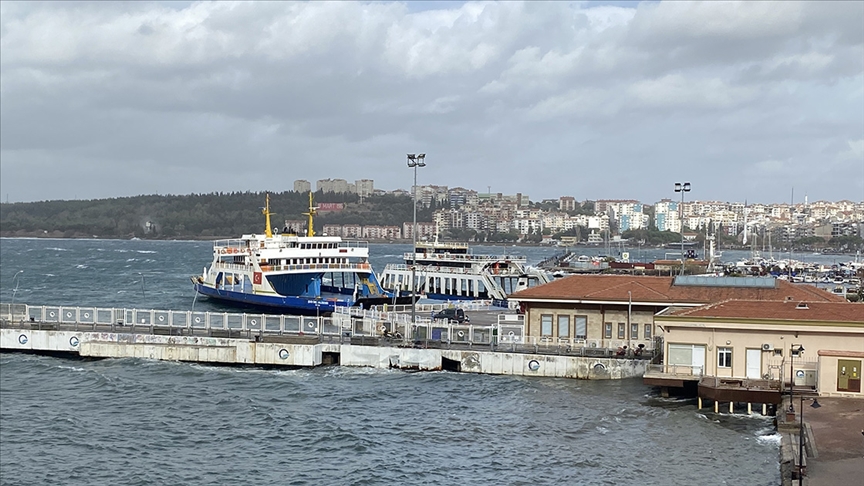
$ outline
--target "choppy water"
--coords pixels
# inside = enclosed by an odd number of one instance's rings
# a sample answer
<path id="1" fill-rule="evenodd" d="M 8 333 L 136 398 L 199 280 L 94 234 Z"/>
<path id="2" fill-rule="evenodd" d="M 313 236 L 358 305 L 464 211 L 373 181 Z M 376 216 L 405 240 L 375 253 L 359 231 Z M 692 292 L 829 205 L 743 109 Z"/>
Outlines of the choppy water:
<path id="1" fill-rule="evenodd" d="M 662 400 L 638 380 L 598 382 L 474 375 L 445 372 L 423 373 L 331 367 L 287 371 L 220 367 L 132 359 L 87 361 L 8 353 L 0 356 L 0 485 L 65 484 L 76 485 L 251 484 L 592 484 L 696 484 L 779 485 L 778 442 L 769 418 L 697 412 L 693 401 Z M 187 276 L 200 271 L 211 256 L 208 242 L 177 242 L 3 239 L 0 243 L 0 278 L 3 301 L 8 301 L 17 282 L 16 303 L 189 309 L 194 299 Z M 410 247 L 403 245 L 375 245 L 373 265 L 378 269 Z M 520 253 L 556 251 L 515 248 Z M 208 302 L 197 302 L 197 309 L 211 308 Z M 532 254 L 535 263 L 546 255 Z"/>

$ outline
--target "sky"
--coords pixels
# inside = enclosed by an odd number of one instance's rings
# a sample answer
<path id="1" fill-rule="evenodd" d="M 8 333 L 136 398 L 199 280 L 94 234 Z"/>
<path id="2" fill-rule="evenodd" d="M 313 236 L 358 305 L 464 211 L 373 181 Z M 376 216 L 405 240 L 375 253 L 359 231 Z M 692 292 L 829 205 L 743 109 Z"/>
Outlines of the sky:
<path id="1" fill-rule="evenodd" d="M 649 204 L 664 198 L 678 199 L 673 183 L 691 182 L 686 199 L 774 203 L 845 199 L 864 202 L 864 2 L 498 2 L 139 2 L 49 3 L 0 1 L 0 199 L 10 202 L 241 191 L 286 191 L 296 179 L 374 179 L 376 189 L 411 189 L 414 173 L 406 164 L 406 153 L 426 153 L 426 167 L 417 170 L 417 182 L 528 196 L 534 200 L 570 195 L 580 199 L 635 199 Z"/>

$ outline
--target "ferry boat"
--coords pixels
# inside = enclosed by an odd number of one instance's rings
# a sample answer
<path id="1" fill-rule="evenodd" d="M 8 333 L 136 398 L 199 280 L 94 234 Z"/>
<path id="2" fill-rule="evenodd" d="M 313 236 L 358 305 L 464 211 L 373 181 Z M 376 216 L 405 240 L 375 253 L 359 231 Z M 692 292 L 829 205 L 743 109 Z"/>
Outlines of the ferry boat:
<path id="1" fill-rule="evenodd" d="M 293 313 L 320 315 L 332 313 L 336 307 L 369 306 L 390 302 L 393 295 L 383 290 L 368 260 L 369 251 L 367 242 L 347 240 L 332 236 L 316 236 L 313 229 L 313 217 L 317 212 L 310 192 L 307 230 L 305 236 L 294 234 L 287 229 L 280 234 L 274 234 L 271 228 L 269 194 L 262 212 L 265 217 L 265 233 L 244 235 L 238 239 L 218 240 L 213 243 L 213 259 L 209 268 L 204 268 L 202 275 L 191 277 L 196 292 L 209 298 L 233 303 L 274 308 Z"/>
<path id="2" fill-rule="evenodd" d="M 550 282 L 549 276 L 543 271 L 527 266 L 525 256 L 501 256 L 472 254 L 467 243 L 457 242 L 439 242 L 437 238 L 432 242 L 417 242 L 413 253 L 404 253 L 404 264 L 387 264 L 379 280 L 385 289 L 398 295 L 416 295 L 435 300 L 493 300 L 506 301 L 508 295 L 519 290 Z M 412 263 L 416 258 L 416 265 L 412 273 Z"/>

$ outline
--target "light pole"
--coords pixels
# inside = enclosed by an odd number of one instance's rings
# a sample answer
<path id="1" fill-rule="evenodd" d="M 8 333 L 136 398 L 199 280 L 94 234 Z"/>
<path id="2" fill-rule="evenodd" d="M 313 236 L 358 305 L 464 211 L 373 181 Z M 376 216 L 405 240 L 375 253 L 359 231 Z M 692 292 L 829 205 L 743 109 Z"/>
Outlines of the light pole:
<path id="1" fill-rule="evenodd" d="M 411 326 L 416 325 L 416 290 L 417 286 L 415 281 L 416 277 L 417 227 L 417 167 L 425 167 L 425 154 L 407 154 L 407 166 L 414 169 L 414 182 L 412 187 L 413 199 L 413 215 L 412 238 L 411 297 L 411 301 L 412 305 L 411 310 Z M 404 344 L 408 345 L 408 333 L 413 329 L 405 329 Z"/>
<path id="2" fill-rule="evenodd" d="M 794 412 L 793 392 L 794 390 L 794 367 L 793 363 L 795 355 L 799 355 L 805 351 L 803 345 L 797 344 L 792 344 L 790 347 L 790 404 L 789 411 Z M 797 346 L 797 349 L 794 348 Z"/>
<path id="3" fill-rule="evenodd" d="M 20 282 L 19 274 L 23 274 L 24 270 L 20 270 L 15 273 L 12 280 L 15 284 L 15 287 L 13 289 L 12 298 L 10 306 L 10 320 L 14 320 L 14 302 Z"/>
<path id="4" fill-rule="evenodd" d="M 631 352 L 633 351 L 631 339 L 632 339 L 632 327 L 631 323 L 632 301 L 632 293 L 628 289 L 628 307 L 627 322 L 628 344 L 628 348 Z"/>
<path id="5" fill-rule="evenodd" d="M 676 182 L 674 185 L 674 189 L 676 193 L 680 192 L 681 196 L 680 217 L 681 245 L 680 249 L 681 253 L 681 266 L 680 275 L 684 276 L 685 265 L 684 242 L 684 236 L 683 232 L 684 226 L 684 196 L 686 192 L 690 192 L 691 186 L 689 182 L 680 183 Z"/>

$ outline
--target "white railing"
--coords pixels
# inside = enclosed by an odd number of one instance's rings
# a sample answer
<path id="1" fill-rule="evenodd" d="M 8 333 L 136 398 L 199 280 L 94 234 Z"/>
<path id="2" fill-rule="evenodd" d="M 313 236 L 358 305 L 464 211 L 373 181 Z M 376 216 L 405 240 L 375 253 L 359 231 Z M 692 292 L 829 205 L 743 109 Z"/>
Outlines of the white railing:
<path id="1" fill-rule="evenodd" d="M 460 275 L 471 275 L 473 276 L 486 274 L 491 275 L 521 275 L 525 273 L 524 269 L 519 269 L 514 267 L 500 268 L 497 271 L 493 269 L 489 269 L 485 272 L 479 273 L 475 270 L 471 268 L 456 267 L 438 266 L 430 269 L 431 265 L 418 263 L 416 273 L 419 275 L 432 274 L 436 273 Z M 406 264 L 391 264 L 385 265 L 385 271 L 392 271 L 411 272 L 411 266 Z"/>
<path id="2" fill-rule="evenodd" d="M 407 261 L 411 260 L 416 256 L 417 261 L 430 261 L 434 260 L 449 261 L 493 262 L 499 261 L 503 263 L 518 263 L 523 264 L 527 261 L 525 257 L 521 256 L 515 256 L 501 255 L 503 256 L 489 255 L 430 253 L 404 253 L 403 258 Z"/>
<path id="3" fill-rule="evenodd" d="M 658 365 L 650 365 L 647 371 L 649 373 L 666 374 L 682 376 L 702 376 L 704 372 L 704 366 L 683 365 L 669 364 L 660 364 Z"/>
<path id="4" fill-rule="evenodd" d="M 419 315 L 416 323 L 411 324 L 410 313 L 359 309 L 339 307 L 331 316 L 300 316 L 220 312 L 59 306 L 40 306 L 0 303 L 0 318 L 4 327 L 33 326 L 81 331 L 135 333 L 163 333 L 193 335 L 224 333 L 247 337 L 282 335 L 349 338 L 398 338 L 394 344 L 404 341 L 457 345 L 499 347 L 504 350 L 513 350 L 559 354 L 584 354 L 615 356 L 617 348 L 634 342 L 555 338 L 526 335 L 523 314 L 499 314 L 497 322 L 489 325 L 458 324 Z M 443 304 L 418 305 L 418 312 L 430 312 L 444 308 Z"/>

